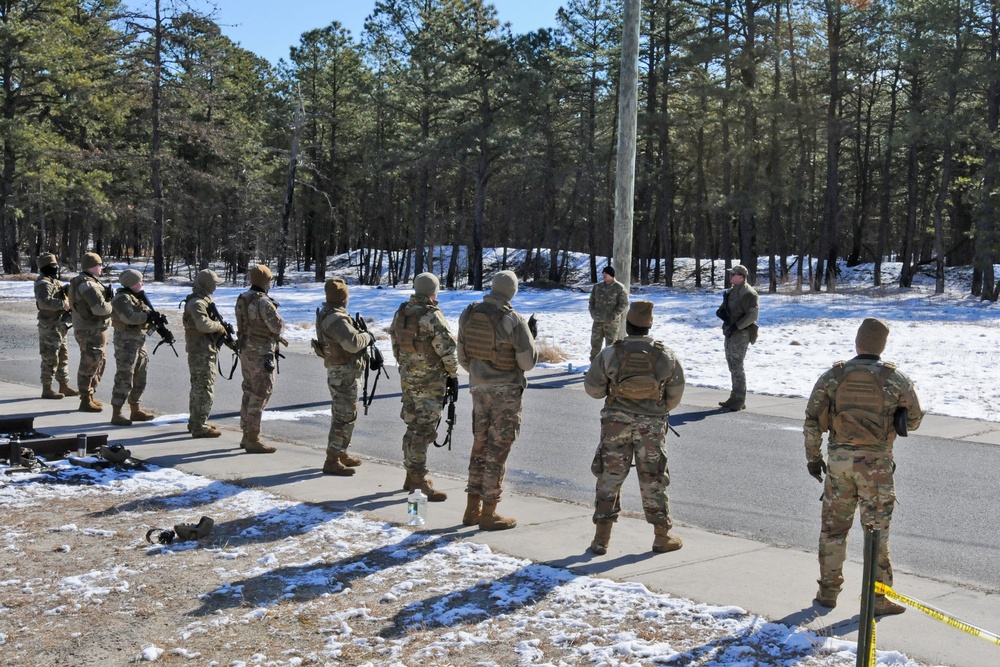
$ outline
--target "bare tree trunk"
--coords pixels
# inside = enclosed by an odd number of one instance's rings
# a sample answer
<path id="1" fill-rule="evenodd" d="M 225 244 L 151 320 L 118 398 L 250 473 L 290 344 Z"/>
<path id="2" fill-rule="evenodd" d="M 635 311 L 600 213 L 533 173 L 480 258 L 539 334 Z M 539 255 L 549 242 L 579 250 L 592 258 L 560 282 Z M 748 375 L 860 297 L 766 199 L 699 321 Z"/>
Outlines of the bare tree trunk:
<path id="1" fill-rule="evenodd" d="M 299 142 L 303 124 L 302 103 L 300 99 L 294 111 L 294 128 L 286 178 L 286 185 L 283 204 L 281 245 L 278 260 L 278 272 L 276 285 L 283 286 L 287 259 L 289 230 L 294 198 L 294 189 L 299 149 Z"/>
<path id="2" fill-rule="evenodd" d="M 163 238 L 164 234 L 164 206 L 160 167 L 161 137 L 160 124 L 162 81 L 163 24 L 161 13 L 161 0 L 155 0 L 154 51 L 151 112 L 151 153 L 150 157 L 151 183 L 153 191 L 154 215 L 153 238 L 154 270 L 154 280 L 159 282 L 165 279 Z"/>

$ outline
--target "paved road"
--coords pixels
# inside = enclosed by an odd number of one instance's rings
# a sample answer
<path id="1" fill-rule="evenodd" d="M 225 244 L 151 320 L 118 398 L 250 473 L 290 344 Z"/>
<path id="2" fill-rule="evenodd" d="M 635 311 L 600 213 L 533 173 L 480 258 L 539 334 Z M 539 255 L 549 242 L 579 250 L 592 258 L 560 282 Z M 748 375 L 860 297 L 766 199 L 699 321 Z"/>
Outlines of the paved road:
<path id="1" fill-rule="evenodd" d="M 669 436 L 672 509 L 676 522 L 773 545 L 813 552 L 818 535 L 820 486 L 806 474 L 801 442 L 801 401 L 785 401 L 784 417 L 748 412 L 728 414 L 712 410 L 720 393 L 692 387 L 671 420 L 683 437 Z M 997 445 L 914 435 L 897 445 L 897 492 L 899 499 L 893 524 L 894 565 L 901 570 L 980 589 L 1000 592 L 1000 571 L 995 564 L 1000 551 L 1000 515 L 997 498 L 999 449 Z M 534 374 L 526 394 L 522 434 L 510 457 L 507 480 L 510 490 L 588 505 L 592 502 L 593 480 L 588 468 L 598 439 L 600 404 L 581 391 L 582 375 L 549 370 Z M 0 302 L 0 379 L 36 386 L 37 358 L 33 305 L 25 302 Z M 285 360 L 269 410 L 315 412 L 328 409 L 328 397 L 322 365 L 303 344 L 293 344 Z M 368 416 L 359 416 L 353 449 L 367 457 L 398 462 L 403 423 L 398 419 L 399 399 L 398 373 L 390 366 L 391 377 L 380 379 L 378 396 Z M 165 346 L 152 358 L 146 403 L 160 413 L 187 413 L 188 380 L 182 344 L 178 360 Z M 462 479 L 471 447 L 469 394 L 462 392 L 452 452 L 440 448 L 429 455 L 433 472 Z M 317 466 L 321 464 L 329 416 L 317 414 L 290 421 L 265 421 L 264 437 L 310 443 L 317 451 Z M 240 383 L 217 380 L 215 421 L 223 427 L 237 428 Z M 641 512 L 637 485 L 631 478 L 622 497 L 627 512 Z M 113 361 L 98 392 L 103 399 L 110 397 Z M 860 537 L 856 529 L 851 546 L 853 558 L 860 558 Z M 77 353 L 71 343 L 71 368 L 75 372 Z"/>

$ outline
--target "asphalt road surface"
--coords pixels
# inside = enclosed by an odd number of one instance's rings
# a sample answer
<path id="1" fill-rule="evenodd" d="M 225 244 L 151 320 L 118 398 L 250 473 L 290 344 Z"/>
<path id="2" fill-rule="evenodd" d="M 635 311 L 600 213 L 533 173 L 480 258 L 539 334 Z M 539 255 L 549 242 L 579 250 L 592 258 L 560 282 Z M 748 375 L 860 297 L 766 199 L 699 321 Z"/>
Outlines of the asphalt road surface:
<path id="1" fill-rule="evenodd" d="M 821 486 L 806 473 L 800 421 L 747 413 L 723 413 L 682 404 L 670 418 L 682 437 L 668 435 L 671 510 L 680 536 L 685 524 L 808 552 L 817 549 Z M 913 435 L 896 446 L 898 500 L 892 527 L 893 560 L 895 568 L 979 589 L 1000 592 L 1000 514 L 998 504 L 1000 447 Z M 594 483 L 589 467 L 598 441 L 600 404 L 582 392 L 582 375 L 550 370 L 532 373 L 524 399 L 522 431 L 508 461 L 507 490 L 592 506 Z M 403 425 L 399 417 L 399 375 L 392 365 L 378 383 L 377 395 L 367 416 L 359 415 L 351 451 L 386 461 L 400 461 Z M 268 411 L 323 411 L 330 406 L 322 362 L 302 343 L 294 343 L 285 353 Z M 0 379 L 38 387 L 37 339 L 34 304 L 26 301 L 0 302 Z M 142 404 L 161 414 L 187 413 L 189 384 L 179 315 L 170 324 L 177 336 L 179 359 L 165 345 L 151 358 L 148 387 Z M 463 377 L 452 449 L 435 449 L 428 455 L 431 474 L 464 479 L 471 445 L 471 402 L 466 390 L 467 377 Z M 284 439 L 305 443 L 317 449 L 316 465 L 321 467 L 330 417 L 318 413 L 291 420 L 265 420 L 262 438 L 279 444 Z M 233 381 L 217 378 L 213 423 L 236 430 L 241 393 L 238 372 Z M 633 475 L 622 491 L 625 511 L 641 515 L 638 487 Z M 113 383 L 113 353 L 97 395 L 107 402 Z M 851 557 L 860 559 L 860 532 L 856 526 L 851 538 Z M 70 368 L 74 386 L 78 356 L 75 341 L 70 342 Z M 67 400 L 56 405 L 72 411 L 77 404 Z M 224 367 L 230 362 L 228 350 L 221 353 Z M 262 476 L 266 476 L 266 457 L 262 457 Z"/>

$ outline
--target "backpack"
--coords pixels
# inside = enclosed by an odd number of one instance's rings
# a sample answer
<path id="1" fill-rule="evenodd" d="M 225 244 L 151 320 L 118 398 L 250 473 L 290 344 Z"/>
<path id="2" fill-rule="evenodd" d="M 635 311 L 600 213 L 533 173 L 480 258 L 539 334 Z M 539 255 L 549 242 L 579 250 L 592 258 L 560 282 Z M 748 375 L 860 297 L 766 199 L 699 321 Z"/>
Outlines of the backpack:
<path id="1" fill-rule="evenodd" d="M 468 305 L 466 311 L 469 315 L 465 322 L 464 331 L 465 352 L 469 358 L 490 362 L 498 370 L 513 370 L 517 367 L 516 360 L 516 349 L 510 343 L 502 343 L 498 345 L 496 332 L 504 315 L 511 310 L 510 306 L 503 308 L 489 303 L 478 302 Z"/>
<path id="2" fill-rule="evenodd" d="M 857 445 L 877 445 L 887 442 L 893 427 L 891 416 L 884 414 L 885 395 L 884 388 L 886 382 L 897 366 L 887 362 L 877 366 L 860 365 L 846 371 L 844 362 L 840 361 L 834 367 L 838 386 L 833 399 L 833 415 L 831 430 L 838 443 Z"/>
<path id="3" fill-rule="evenodd" d="M 651 348 L 628 346 L 624 340 L 614 342 L 614 350 L 620 367 L 616 381 L 611 384 L 609 393 L 612 401 L 619 398 L 633 401 L 652 400 L 660 403 L 664 403 L 664 381 L 658 381 L 655 376 L 656 364 L 663 350 L 661 345 L 654 344 Z"/>

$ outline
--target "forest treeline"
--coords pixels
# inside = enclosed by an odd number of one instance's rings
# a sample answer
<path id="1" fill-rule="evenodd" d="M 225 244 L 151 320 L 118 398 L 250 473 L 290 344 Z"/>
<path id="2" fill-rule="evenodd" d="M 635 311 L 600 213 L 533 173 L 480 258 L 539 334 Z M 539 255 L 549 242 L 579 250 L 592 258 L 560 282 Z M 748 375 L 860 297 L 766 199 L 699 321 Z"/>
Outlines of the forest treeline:
<path id="1" fill-rule="evenodd" d="M 566 251 L 590 253 L 592 280 L 613 247 L 614 181 L 622 1 L 566 0 L 549 29 L 516 35 L 483 0 L 377 0 L 361 35 L 353 36 L 335 21 L 305 33 L 275 66 L 224 37 L 214 17 L 180 0 L 148 0 L 142 11 L 113 0 L 0 0 L 0 77 L 2 81 L 2 177 L 0 181 L 0 247 L 5 274 L 31 269 L 38 252 L 54 251 L 72 267 L 87 249 L 116 257 L 151 255 L 157 281 L 177 266 L 223 261 L 231 278 L 256 261 L 274 262 L 280 279 L 289 263 L 324 280 L 328 256 L 358 249 L 361 281 L 400 280 L 447 266 L 446 284 L 483 286 L 483 247 L 528 248 L 521 270 L 527 280 L 561 282 L 566 274 Z M 770 291 L 785 280 L 813 290 L 836 290 L 836 263 L 875 263 L 875 285 L 881 284 L 881 261 L 901 261 L 900 287 L 908 287 L 917 269 L 934 271 L 942 292 L 946 265 L 972 265 L 972 293 L 995 302 L 1000 114 L 1000 7 L 981 0 L 771 0 L 643 0 L 642 9 L 633 271 L 635 281 L 671 285 L 675 257 L 738 259 L 753 271 L 766 256 Z"/>

